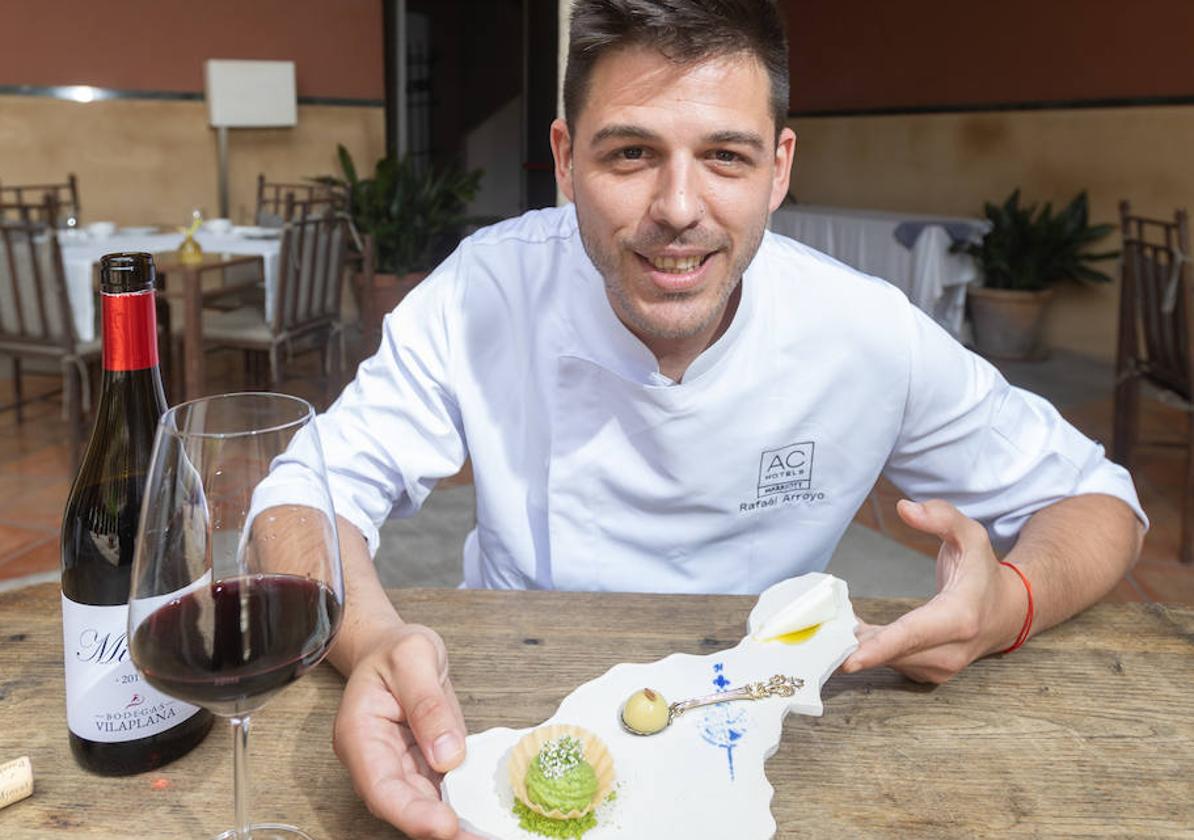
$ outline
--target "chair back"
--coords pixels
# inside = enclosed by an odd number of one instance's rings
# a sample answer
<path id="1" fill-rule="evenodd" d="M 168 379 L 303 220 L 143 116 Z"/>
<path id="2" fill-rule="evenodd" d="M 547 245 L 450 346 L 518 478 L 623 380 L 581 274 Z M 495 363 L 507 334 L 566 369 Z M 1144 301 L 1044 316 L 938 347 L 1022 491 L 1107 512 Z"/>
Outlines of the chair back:
<path id="1" fill-rule="evenodd" d="M 1194 352 L 1189 333 L 1194 317 L 1194 290 L 1191 286 L 1189 225 L 1186 210 L 1177 210 L 1172 221 L 1133 216 L 1128 201 L 1121 201 L 1120 208 L 1123 242 L 1119 337 L 1117 368 L 1121 377 L 1135 373 L 1187 401 L 1191 400 L 1191 371 L 1194 367 Z"/>
<path id="2" fill-rule="evenodd" d="M 347 234 L 345 217 L 340 214 L 325 214 L 288 222 L 283 229 L 276 303 L 271 329 L 276 334 L 301 332 L 311 327 L 330 323 L 338 319 Z"/>
<path id="3" fill-rule="evenodd" d="M 65 182 L 59 183 L 23 185 L 9 185 L 0 183 L 0 219 L 10 220 L 15 217 L 5 209 L 24 205 L 47 206 L 53 207 L 54 216 L 53 221 L 56 226 L 69 217 L 80 219 L 79 195 L 76 176 L 71 172 Z"/>
<path id="4" fill-rule="evenodd" d="M 67 291 L 60 247 L 54 227 L 40 223 L 26 222 L 0 222 L 0 352 L 27 352 L 51 355 L 65 355 L 74 352 L 77 342 Z"/>
<path id="5" fill-rule="evenodd" d="M 267 182 L 263 173 L 259 174 L 255 215 L 255 223 L 264 226 L 279 226 L 295 219 L 301 215 L 317 215 L 316 208 L 325 208 L 332 213 L 339 208 L 339 199 L 323 184 Z"/>
<path id="6" fill-rule="evenodd" d="M 28 224 L 38 223 L 56 227 L 59 221 L 60 211 L 56 201 L 51 194 L 43 203 L 35 204 L 0 201 L 0 221 L 17 222 Z"/>
<path id="7" fill-rule="evenodd" d="M 335 215 L 342 212 L 342 204 L 338 196 L 330 194 L 324 194 L 301 200 L 290 196 L 287 200 L 284 219 L 288 222 L 294 221 L 299 222 L 312 218 Z"/>

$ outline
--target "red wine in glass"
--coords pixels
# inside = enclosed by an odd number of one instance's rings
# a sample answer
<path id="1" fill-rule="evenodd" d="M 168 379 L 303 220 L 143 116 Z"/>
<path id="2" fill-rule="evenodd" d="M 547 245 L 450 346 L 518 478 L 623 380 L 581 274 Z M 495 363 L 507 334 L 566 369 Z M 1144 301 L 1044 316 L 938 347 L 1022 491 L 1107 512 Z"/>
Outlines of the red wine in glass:
<path id="1" fill-rule="evenodd" d="M 328 652 L 343 616 L 344 586 L 336 526 L 313 408 L 302 399 L 274 393 L 241 393 L 206 397 L 171 408 L 161 416 L 149 466 L 130 583 L 127 632 L 130 656 L 145 681 L 166 696 L 191 703 L 229 719 L 233 736 L 233 780 L 235 827 L 219 835 L 219 840 L 264 839 L 311 840 L 300 828 L 272 823 L 250 823 L 248 741 L 251 715 L 266 705 L 270 697 L 314 668 Z"/>
<path id="2" fill-rule="evenodd" d="M 198 588 L 158 608 L 137 627 L 132 642 L 132 653 L 147 681 L 166 694 L 226 715 L 261 706 L 270 695 L 300 677 L 321 660 L 330 645 L 341 607 L 332 590 L 321 581 L 293 575 L 262 574 L 221 580 Z M 214 616 L 208 623 L 203 616 Z"/>

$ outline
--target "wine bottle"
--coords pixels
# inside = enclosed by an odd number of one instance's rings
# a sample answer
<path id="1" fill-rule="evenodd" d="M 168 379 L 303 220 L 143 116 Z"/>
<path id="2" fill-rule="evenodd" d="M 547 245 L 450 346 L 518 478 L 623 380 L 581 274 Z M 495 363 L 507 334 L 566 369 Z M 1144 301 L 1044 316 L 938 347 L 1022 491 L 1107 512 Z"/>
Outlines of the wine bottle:
<path id="1" fill-rule="evenodd" d="M 166 408 L 158 361 L 153 258 L 147 253 L 108 254 L 101 260 L 101 292 L 103 384 L 94 427 L 66 504 L 62 525 L 61 577 L 68 728 L 73 755 L 84 768 L 106 775 L 123 775 L 153 769 L 185 754 L 203 739 L 213 722 L 209 711 L 165 696 L 145 682 L 130 660 L 127 644 L 127 607 L 136 533 L 156 427 Z"/>

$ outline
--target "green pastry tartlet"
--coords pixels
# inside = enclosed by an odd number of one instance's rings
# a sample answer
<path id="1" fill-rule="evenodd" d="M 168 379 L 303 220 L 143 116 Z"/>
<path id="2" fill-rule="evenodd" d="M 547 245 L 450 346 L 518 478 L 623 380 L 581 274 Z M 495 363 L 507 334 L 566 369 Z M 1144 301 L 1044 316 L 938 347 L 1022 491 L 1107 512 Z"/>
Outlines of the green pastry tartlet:
<path id="1" fill-rule="evenodd" d="M 509 775 L 515 798 L 513 809 L 523 829 L 548 837 L 577 838 L 596 825 L 595 809 L 611 795 L 614 778 L 612 759 L 603 743 L 590 732 L 575 726 L 553 725 L 528 732 L 510 752 Z"/>
<path id="2" fill-rule="evenodd" d="M 584 746 L 580 740 L 569 735 L 564 735 L 546 743 L 527 769 L 526 788 L 529 800 L 542 806 L 545 810 L 567 812 L 575 810 L 584 810 L 591 804 L 598 785 L 594 768 L 584 760 Z"/>

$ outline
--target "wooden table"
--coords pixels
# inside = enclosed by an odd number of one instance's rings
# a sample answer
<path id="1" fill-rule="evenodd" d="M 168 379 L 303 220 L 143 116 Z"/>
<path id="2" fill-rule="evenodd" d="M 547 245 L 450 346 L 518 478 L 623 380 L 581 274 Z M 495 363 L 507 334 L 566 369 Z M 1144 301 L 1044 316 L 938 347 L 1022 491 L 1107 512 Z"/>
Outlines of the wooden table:
<path id="1" fill-rule="evenodd" d="M 1034 640 L 1016 654 L 975 664 L 950 684 L 935 689 L 911 684 L 890 671 L 834 677 L 825 685 L 825 717 L 788 716 L 781 748 L 767 764 L 780 838 L 1192 836 L 1194 821 L 1194 609 L 1103 605 Z M 677 650 L 703 654 L 739 640 L 753 598 L 722 596 L 664 596 L 422 590 L 392 590 L 390 595 L 407 617 L 439 629 L 453 657 L 454 680 L 471 731 L 539 723 L 576 686 L 622 660 L 650 661 Z M 0 837 L 209 837 L 231 824 L 231 738 L 217 731 L 187 757 L 157 772 L 115 780 L 88 775 L 74 764 L 66 740 L 58 589 L 49 584 L 0 595 L 0 762 L 29 753 L 36 778 L 35 796 L 0 812 Z M 285 819 L 327 839 L 400 836 L 367 814 L 331 751 L 329 731 L 343 681 L 323 665 L 277 697 L 254 720 L 251 744 L 255 819 Z M 871 621 L 889 621 L 913 602 L 859 599 L 855 611 Z"/>
<path id="2" fill-rule="evenodd" d="M 204 251 L 199 262 L 185 263 L 180 261 L 177 252 L 155 253 L 154 258 L 163 294 L 182 297 L 184 313 L 183 336 L 183 400 L 190 400 L 205 395 L 205 362 L 202 332 L 202 312 L 205 301 L 241 290 L 251 288 L 264 278 L 264 261 L 260 255 L 216 253 Z M 228 269 L 254 263 L 257 267 L 253 278 L 242 282 L 206 289 L 202 288 L 204 275 L 213 272 L 222 272 Z"/>

